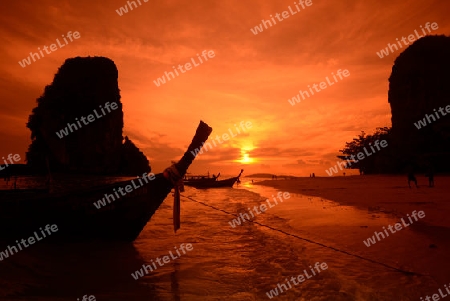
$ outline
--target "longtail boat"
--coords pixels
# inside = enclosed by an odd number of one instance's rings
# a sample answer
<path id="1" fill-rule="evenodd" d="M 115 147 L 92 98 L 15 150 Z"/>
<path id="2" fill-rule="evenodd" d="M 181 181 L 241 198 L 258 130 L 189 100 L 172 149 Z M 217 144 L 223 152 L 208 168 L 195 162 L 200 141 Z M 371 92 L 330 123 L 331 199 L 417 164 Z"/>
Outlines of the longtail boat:
<path id="1" fill-rule="evenodd" d="M 132 241 L 136 239 L 144 227 L 173 188 L 183 177 L 195 157 L 192 154 L 195 149 L 200 149 L 213 129 L 200 120 L 195 136 L 180 161 L 167 168 L 164 172 L 156 175 L 145 183 L 142 179 L 143 186 L 134 185 L 133 180 L 121 181 L 68 193 L 67 192 L 51 193 L 45 190 L 35 191 L 31 194 L 26 192 L 5 192 L 1 194 L 0 211 L 0 240 L 10 242 L 30 237 L 48 224 L 56 224 L 59 230 L 47 239 L 67 240 L 71 241 L 100 240 Z M 112 199 L 106 195 L 112 196 L 131 184 L 135 189 Z M 94 206 L 95 203 L 103 199 L 105 206 Z"/>
<path id="2" fill-rule="evenodd" d="M 238 181 L 240 177 L 243 172 L 242 168 L 238 176 L 227 179 L 222 180 L 218 180 L 215 178 L 210 178 L 215 180 L 213 181 L 194 181 L 186 183 L 185 181 L 185 185 L 195 187 L 193 188 L 201 189 L 214 188 L 231 187 Z"/>
<path id="3" fill-rule="evenodd" d="M 191 186 L 192 183 L 208 183 L 215 182 L 220 175 L 220 172 L 217 176 L 213 175 L 211 178 L 208 173 L 208 175 L 185 175 L 184 179 L 183 180 L 184 185 Z"/>

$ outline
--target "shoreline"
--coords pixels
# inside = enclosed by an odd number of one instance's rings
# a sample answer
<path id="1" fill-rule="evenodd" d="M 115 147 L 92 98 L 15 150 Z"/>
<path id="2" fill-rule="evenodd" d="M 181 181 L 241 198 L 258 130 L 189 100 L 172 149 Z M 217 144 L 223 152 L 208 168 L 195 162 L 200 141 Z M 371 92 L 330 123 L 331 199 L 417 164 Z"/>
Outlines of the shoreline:
<path id="1" fill-rule="evenodd" d="M 364 210 L 376 210 L 390 214 L 403 216 L 415 210 L 424 210 L 427 214 L 427 223 L 434 226 L 443 227 L 450 227 L 450 220 L 443 216 L 445 212 L 450 212 L 450 199 L 448 196 L 448 187 L 450 187 L 450 176 L 438 176 L 435 180 L 436 185 L 432 188 L 428 187 L 428 180 L 422 176 L 417 176 L 419 188 L 413 187 L 409 189 L 406 176 L 394 176 L 367 175 L 363 176 L 331 177 L 301 178 L 289 180 L 266 180 L 255 182 L 254 185 L 259 185 L 272 187 L 278 190 L 310 196 L 319 197 L 336 202 L 342 205 L 352 206 Z"/>
<path id="2" fill-rule="evenodd" d="M 404 246 L 409 251 L 404 255 L 413 259 L 415 265 L 420 266 L 419 270 L 426 271 L 435 281 L 438 286 L 450 276 L 450 264 L 446 259 L 450 251 L 450 219 L 446 216 L 450 211 L 450 199 L 449 194 L 450 176 L 441 176 L 435 177 L 435 188 L 428 187 L 428 179 L 421 175 L 417 176 L 419 188 L 408 188 L 407 176 L 394 176 L 366 175 L 364 176 L 330 177 L 300 178 L 289 180 L 267 180 L 253 183 L 259 185 L 271 187 L 281 191 L 286 191 L 292 194 L 300 194 L 308 196 L 318 197 L 335 202 L 341 205 L 350 206 L 367 212 L 370 218 L 375 218 L 378 213 L 391 215 L 399 220 L 406 217 L 414 211 L 424 211 L 425 217 L 407 227 L 410 230 L 414 231 L 416 235 L 421 236 L 424 243 L 413 247 L 409 246 L 406 240 Z M 386 250 L 379 249 L 379 256 L 383 255 Z M 379 232 L 384 231 L 380 228 L 374 230 Z"/>

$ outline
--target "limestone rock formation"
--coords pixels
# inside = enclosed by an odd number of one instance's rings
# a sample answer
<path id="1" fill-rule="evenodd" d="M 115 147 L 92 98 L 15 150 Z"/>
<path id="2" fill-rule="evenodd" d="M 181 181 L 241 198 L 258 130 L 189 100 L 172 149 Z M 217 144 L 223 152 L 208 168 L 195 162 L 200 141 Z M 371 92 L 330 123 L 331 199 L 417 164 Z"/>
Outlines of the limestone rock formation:
<path id="1" fill-rule="evenodd" d="M 151 169 L 143 169 L 142 166 L 149 166 L 149 162 L 146 157 L 134 144 L 126 135 L 122 149 L 121 165 L 120 168 L 121 172 L 127 174 L 136 174 L 136 173 L 140 175 L 144 172 L 149 172 Z"/>
<path id="2" fill-rule="evenodd" d="M 118 84 L 118 71 L 113 61 L 103 57 L 77 57 L 66 60 L 59 69 L 52 83 L 46 87 L 43 95 L 37 99 L 37 104 L 29 118 L 27 126 L 31 131 L 32 142 L 27 153 L 27 163 L 36 170 L 43 171 L 47 170 L 47 161 L 52 171 L 89 174 L 127 174 L 134 175 L 150 171 L 148 160 L 127 138 L 124 145 L 122 136 L 123 122 L 122 104 Z"/>
<path id="3" fill-rule="evenodd" d="M 413 164 L 420 169 L 424 169 L 427 165 L 431 164 L 438 170 L 450 170 L 450 114 L 445 116 L 439 112 L 439 108 L 444 108 L 450 104 L 450 37 L 442 36 L 426 36 L 416 41 L 403 52 L 395 61 L 389 81 L 389 89 L 388 100 L 391 106 L 392 116 L 392 147 L 395 151 L 397 162 L 400 162 L 399 168 Z M 414 125 L 420 120 L 424 121 L 426 117 L 427 124 L 419 129 Z M 435 120 L 431 117 L 424 114 L 433 115 Z"/>

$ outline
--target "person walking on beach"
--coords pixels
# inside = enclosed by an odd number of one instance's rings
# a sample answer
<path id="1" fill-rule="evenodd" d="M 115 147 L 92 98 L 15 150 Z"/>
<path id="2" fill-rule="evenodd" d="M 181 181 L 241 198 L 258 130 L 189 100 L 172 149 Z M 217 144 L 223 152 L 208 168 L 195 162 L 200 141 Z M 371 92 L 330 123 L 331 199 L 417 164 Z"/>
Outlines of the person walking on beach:
<path id="1" fill-rule="evenodd" d="M 11 177 L 11 175 L 9 169 L 7 169 L 5 173 L 4 180 L 5 181 L 8 183 L 10 181 Z"/>
<path id="2" fill-rule="evenodd" d="M 411 187 L 410 183 L 412 180 L 415 184 L 417 188 L 419 188 L 417 182 L 417 180 L 412 170 L 408 172 L 408 184 L 410 189 Z"/>

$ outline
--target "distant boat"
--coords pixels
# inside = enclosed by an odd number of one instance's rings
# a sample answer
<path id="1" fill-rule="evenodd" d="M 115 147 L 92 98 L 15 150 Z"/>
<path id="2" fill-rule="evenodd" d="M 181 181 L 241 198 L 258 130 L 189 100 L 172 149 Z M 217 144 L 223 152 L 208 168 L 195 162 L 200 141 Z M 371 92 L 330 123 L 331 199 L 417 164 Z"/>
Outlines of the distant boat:
<path id="1" fill-rule="evenodd" d="M 190 184 L 203 183 L 208 183 L 215 182 L 220 175 L 220 172 L 217 176 L 213 175 L 211 178 L 208 173 L 208 175 L 185 175 L 184 180 L 184 185 L 191 186 L 193 186 Z"/>
<path id="2" fill-rule="evenodd" d="M 222 180 L 217 180 L 217 176 L 216 178 L 212 178 L 200 179 L 197 181 L 192 181 L 185 183 L 187 182 L 183 183 L 188 186 L 191 186 L 198 189 L 216 188 L 227 187 L 232 187 L 239 179 L 243 171 L 243 169 L 241 169 L 240 174 L 236 177 L 231 178 Z"/>
<path id="3" fill-rule="evenodd" d="M 147 184 L 137 187 L 133 185 L 136 189 L 111 201 L 105 202 L 105 206 L 98 208 L 93 204 L 105 197 L 105 194 L 111 195 L 118 194 L 117 190 L 131 184 L 133 180 L 123 181 L 78 190 L 70 193 L 49 193 L 45 190 L 3 190 L 0 194 L 0 240 L 9 242 L 33 236 L 34 231 L 39 233 L 39 228 L 54 224 L 58 226 L 58 231 L 47 239 L 67 240 L 72 241 L 101 240 L 134 241 L 155 212 L 170 192 L 177 180 L 182 179 L 194 158 L 191 152 L 202 147 L 202 143 L 206 141 L 212 130 L 207 124 L 201 121 L 194 137 L 188 149 L 179 162 L 173 165 L 162 173 L 156 174 L 154 180 L 149 180 Z"/>

